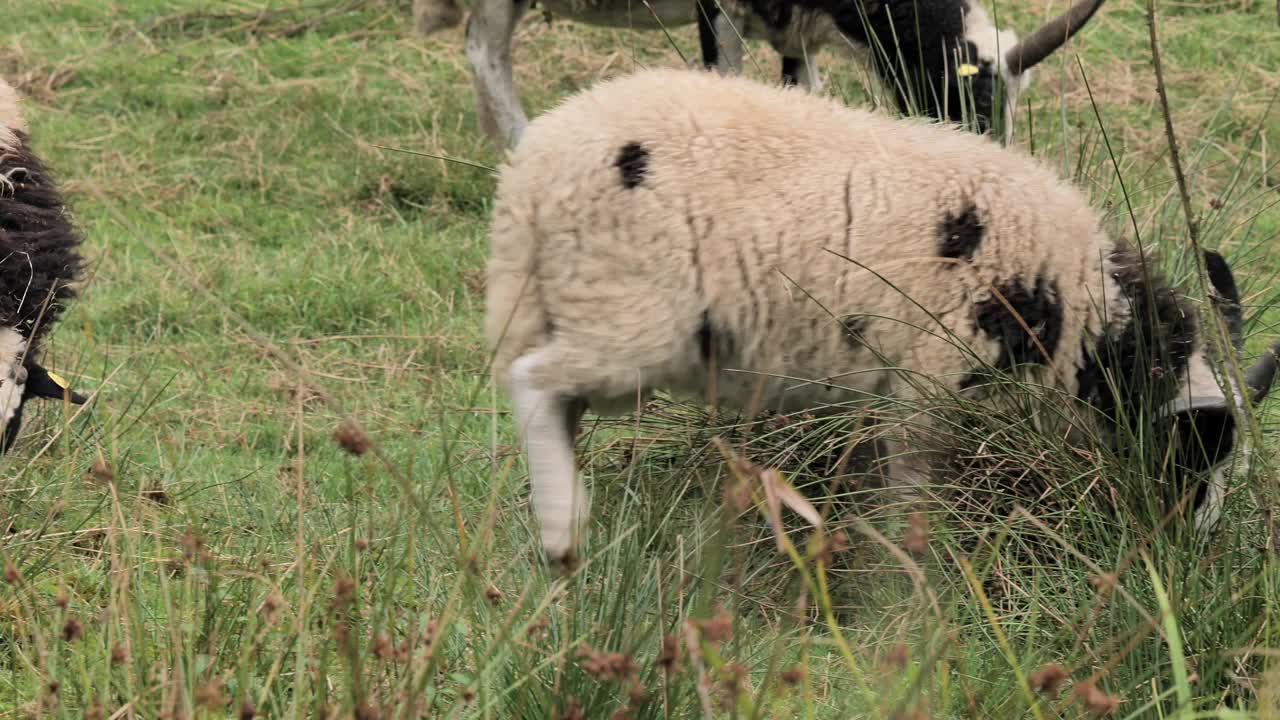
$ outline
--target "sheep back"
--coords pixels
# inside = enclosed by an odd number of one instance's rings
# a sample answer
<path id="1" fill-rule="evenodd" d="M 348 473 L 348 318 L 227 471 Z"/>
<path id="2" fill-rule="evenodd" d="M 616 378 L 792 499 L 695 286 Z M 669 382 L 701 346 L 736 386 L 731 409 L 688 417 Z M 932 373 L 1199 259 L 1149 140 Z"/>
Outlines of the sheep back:
<path id="1" fill-rule="evenodd" d="M 1114 250 L 1084 198 L 1031 158 L 947 126 L 883 117 L 806 93 L 698 71 L 653 70 L 601 82 L 533 121 L 501 172 L 494 211 L 488 281 L 488 340 L 496 350 L 495 371 L 500 379 L 515 358 L 535 348 L 554 348 L 555 361 L 541 368 L 535 381 L 560 394 L 593 398 L 634 396 L 637 385 L 701 392 L 708 364 L 755 373 L 720 373 L 716 388 L 724 401 L 744 401 L 765 374 L 764 403 L 840 401 L 893 387 L 888 368 L 906 368 L 958 388 L 972 384 L 980 367 L 1032 364 L 1039 379 L 1070 387 L 1079 365 L 1082 334 L 1102 330 L 1096 304 L 1119 296 L 1102 265 Z M 1124 303 L 1117 303 L 1110 321 L 1124 322 Z M 894 392 L 916 394 L 898 383 Z"/>

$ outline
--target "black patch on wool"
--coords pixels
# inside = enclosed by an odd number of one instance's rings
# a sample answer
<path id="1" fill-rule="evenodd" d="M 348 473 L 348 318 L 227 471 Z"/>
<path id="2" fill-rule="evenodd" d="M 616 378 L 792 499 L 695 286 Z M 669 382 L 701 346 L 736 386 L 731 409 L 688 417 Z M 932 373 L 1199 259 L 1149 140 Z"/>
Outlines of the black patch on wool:
<path id="1" fill-rule="evenodd" d="M 1095 342 L 1082 348 L 1083 361 L 1077 373 L 1077 396 L 1093 405 L 1114 426 L 1122 415 L 1132 422 L 1137 420 L 1141 409 L 1153 410 L 1171 399 L 1176 391 L 1177 377 L 1186 369 L 1197 331 L 1195 315 L 1186 303 L 1153 268 L 1154 263 L 1149 257 L 1146 262 L 1128 246 L 1119 246 L 1112 256 L 1113 276 L 1131 313 L 1131 320 L 1114 336 L 1098 338 Z"/>
<path id="2" fill-rule="evenodd" d="M 782 82 L 784 86 L 792 86 L 797 85 L 801 67 L 802 59 L 793 57 L 783 57 L 781 63 L 781 68 Z"/>
<path id="3" fill-rule="evenodd" d="M 623 188 L 632 189 L 638 186 L 644 181 L 648 169 L 649 152 L 641 143 L 631 142 L 623 146 L 619 152 L 614 164 L 619 169 Z"/>
<path id="4" fill-rule="evenodd" d="M 76 250 L 81 240 L 67 215 L 62 197 L 42 162 L 30 151 L 28 135 L 17 131 L 18 145 L 14 148 L 0 148 L 0 325 L 16 328 L 29 339 L 28 365 L 34 357 L 39 338 L 34 331 L 38 322 L 44 328 L 57 321 L 67 303 L 76 295 L 70 284 L 77 279 L 82 266 L 82 259 Z"/>
<path id="5" fill-rule="evenodd" d="M 1063 310 L 1058 301 L 1058 288 L 1056 282 L 1046 280 L 1043 275 L 1037 275 L 1033 285 L 1028 286 L 1022 277 L 1016 276 L 995 288 L 1008 304 L 1008 306 L 993 294 L 989 299 L 975 305 L 973 312 L 974 327 L 999 343 L 1001 348 L 993 367 L 997 370 L 1008 371 L 1019 365 L 1031 363 L 1044 364 L 1053 359 L 1062 333 Z M 1023 328 L 1024 323 L 1034 334 L 1034 338 Z M 1010 313 L 1010 307 L 1017 315 Z"/>
<path id="6" fill-rule="evenodd" d="M 847 315 L 838 319 L 842 329 L 842 337 L 851 350 L 860 350 L 865 347 L 865 333 L 868 327 L 869 323 L 865 317 L 853 315 Z"/>
<path id="7" fill-rule="evenodd" d="M 940 256 L 954 259 L 971 260 L 984 237 L 985 227 L 978 216 L 977 209 L 973 204 L 969 204 L 957 215 L 948 211 L 939 226 L 939 244 L 938 251 Z"/>

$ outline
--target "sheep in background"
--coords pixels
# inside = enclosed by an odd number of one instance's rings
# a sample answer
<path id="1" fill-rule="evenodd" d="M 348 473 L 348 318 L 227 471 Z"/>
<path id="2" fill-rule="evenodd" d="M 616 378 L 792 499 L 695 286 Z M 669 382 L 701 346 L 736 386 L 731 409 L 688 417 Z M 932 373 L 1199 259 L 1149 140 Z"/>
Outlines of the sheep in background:
<path id="1" fill-rule="evenodd" d="M 1061 404 L 1109 437 L 1139 407 L 1163 408 L 1173 429 L 1210 435 L 1211 455 L 1183 451 L 1178 474 L 1220 473 L 1235 441 L 1234 412 L 1270 392 L 1276 364 L 1264 357 L 1246 376 L 1250 390 L 1223 394 L 1190 303 L 1148 270 L 1140 255 L 1104 233 L 1084 197 L 1035 160 L 950 127 L 879 116 L 809 94 L 698 71 L 647 71 L 596 85 L 535 120 L 501 172 L 493 213 L 487 278 L 486 335 L 494 353 L 494 377 L 506 391 L 527 449 L 533 503 L 548 556 L 566 559 L 586 514 L 586 492 L 577 476 L 572 439 L 584 408 L 603 415 L 627 411 L 654 388 L 697 397 L 707 393 L 726 406 L 790 411 L 891 397 L 912 400 L 954 391 L 987 401 L 991 371 L 1016 371 L 1029 382 L 1075 399 Z M 923 482 L 930 471 L 899 435 L 890 444 L 889 477 L 907 487 Z M 1238 292 L 1224 260 L 1210 252 L 1207 267 L 1229 326 L 1239 328 Z"/>
<path id="2" fill-rule="evenodd" d="M 997 29 L 977 0 L 767 0 L 649 0 L 643 4 L 626 0 L 541 0 L 546 11 L 588 24 L 645 29 L 669 28 L 697 22 L 704 66 L 736 75 L 742 67 L 742 38 L 767 40 L 782 56 L 783 82 L 818 89 L 810 59 L 824 43 L 837 40 L 840 33 L 871 50 L 873 68 L 895 97 L 901 113 L 913 106 L 923 114 L 954 121 L 973 116 L 981 133 L 991 128 L 998 82 L 1003 86 L 1004 141 L 1010 140 L 1019 95 L 1030 82 L 1029 70 L 1070 39 L 1093 15 L 1104 0 L 1080 0 L 1019 43 L 1014 32 Z M 531 0 L 476 0 L 466 27 L 466 53 L 471 67 L 479 122 L 483 131 L 499 146 L 515 146 L 528 123 L 515 89 L 512 73 L 511 41 L 516 26 Z M 414 8 L 419 27 L 440 27 L 436 21 L 459 12 L 452 0 L 417 0 Z"/>
<path id="3" fill-rule="evenodd" d="M 63 399 L 65 392 L 72 403 L 83 404 L 87 398 L 69 389 L 63 380 L 36 362 L 42 338 L 75 294 L 70 284 L 77 279 L 83 262 L 77 251 L 81 239 L 67 217 L 61 195 L 40 160 L 33 153 L 15 90 L 0 78 L 0 416 L 4 423 L 0 454 L 12 447 L 20 429 L 25 401 L 33 397 Z"/>

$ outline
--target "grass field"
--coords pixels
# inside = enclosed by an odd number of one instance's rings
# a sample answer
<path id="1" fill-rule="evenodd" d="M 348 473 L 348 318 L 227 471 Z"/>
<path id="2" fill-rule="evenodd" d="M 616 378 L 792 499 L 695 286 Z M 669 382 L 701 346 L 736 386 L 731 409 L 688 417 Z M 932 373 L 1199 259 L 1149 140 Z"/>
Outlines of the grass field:
<path id="1" fill-rule="evenodd" d="M 563 579 L 536 562 L 523 472 L 504 403 L 488 381 L 480 324 L 490 173 L 393 149 L 498 163 L 476 130 L 460 28 L 423 38 L 412 33 L 407 1 L 0 0 L 0 71 L 28 97 L 36 147 L 60 176 L 85 234 L 93 271 L 48 348 L 47 364 L 97 396 L 80 416 L 47 402 L 0 465 L 5 583 L 0 588 L 0 717 L 558 718 L 655 717 L 1073 717 L 1109 711 L 1116 717 L 1280 717 L 1280 571 L 1264 508 L 1280 500 L 1268 438 L 1234 486 L 1227 521 L 1209 542 L 1173 525 L 1160 533 L 1154 503 L 1116 499 L 1142 485 L 1097 457 L 1025 460 L 1046 442 L 1002 436 L 1018 468 L 1049 483 L 1016 512 L 1001 489 L 920 523 L 882 506 L 815 555 L 802 521 L 784 516 L 796 554 L 780 554 L 761 512 L 721 513 L 723 487 L 736 487 L 698 408 L 661 405 L 643 419 L 597 427 L 585 443 L 594 497 L 592 534 L 579 572 Z M 1228 254 L 1249 297 L 1249 357 L 1275 338 L 1280 121 L 1280 28 L 1269 0 L 1158 1 L 1168 91 L 1205 243 Z M 1174 268 L 1187 237 L 1154 88 L 1143 6 L 1112 0 L 1079 39 L 1040 70 L 1030 100 L 1035 123 L 1017 136 L 1086 187 L 1120 232 L 1165 246 Z M 530 14 L 517 35 L 518 80 L 532 112 L 601 77 L 680 59 L 662 35 L 591 29 Z M 816 479 L 799 456 L 816 445 L 791 426 L 768 432 L 750 451 L 798 482 Z M 865 72 L 838 52 L 822 54 L 830 92 L 865 103 Z M 999 15 L 1024 30 L 1063 5 L 1014 0 Z M 344 417 L 359 422 L 345 444 L 371 442 L 376 452 L 346 453 L 333 436 Z M 775 78 L 777 58 L 757 47 L 749 75 Z M 1060 694 L 1035 690 L 1057 667 L 1068 676 Z M 697 42 L 688 27 L 673 35 L 690 58 Z"/>

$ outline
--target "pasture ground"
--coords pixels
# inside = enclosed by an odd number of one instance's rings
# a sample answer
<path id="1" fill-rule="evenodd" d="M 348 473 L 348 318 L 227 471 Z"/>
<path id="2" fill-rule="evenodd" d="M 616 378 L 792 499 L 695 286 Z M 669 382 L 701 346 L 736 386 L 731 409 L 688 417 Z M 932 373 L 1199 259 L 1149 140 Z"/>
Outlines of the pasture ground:
<path id="1" fill-rule="evenodd" d="M 28 96 L 37 148 L 61 177 L 87 238 L 93 273 L 49 346 L 48 365 L 97 395 L 91 409 L 71 419 L 47 402 L 0 466 L 5 581 L 0 587 L 0 717 L 607 717 L 620 708 L 646 718 L 718 714 L 760 717 L 1071 717 L 1112 708 L 1116 717 L 1276 717 L 1280 710 L 1280 571 L 1262 507 L 1279 498 L 1268 442 L 1234 492 L 1224 528 L 1208 543 L 1176 528 L 1154 533 L 1161 512 L 1117 499 L 1127 487 L 1100 458 L 1053 459 L 1052 445 L 999 436 L 1026 473 L 1053 480 L 1019 512 L 990 501 L 965 503 L 922 524 L 882 508 L 834 548 L 821 574 L 802 521 L 784 514 L 796 554 L 780 554 L 761 512 L 721 521 L 721 486 L 734 487 L 699 410 L 661 405 L 641 423 L 597 428 L 588 442 L 596 520 L 583 567 L 566 581 L 534 563 L 524 480 L 504 403 L 487 380 L 481 335 L 484 229 L 493 180 L 487 171 L 385 148 L 497 163 L 476 131 L 460 29 L 416 37 L 405 1 L 0 0 L 0 71 Z M 1276 8 L 1265 1 L 1158 2 L 1169 96 L 1206 245 L 1225 249 L 1248 292 L 1250 356 L 1276 337 L 1270 320 L 1277 256 L 1280 61 Z M 1118 233 L 1129 227 L 1117 166 L 1144 238 L 1175 253 L 1187 243 L 1182 211 L 1170 173 L 1141 5 L 1112 0 L 1068 51 L 1040 69 L 1032 96 L 1035 146 L 1109 207 Z M 605 75 L 680 60 L 661 34 L 590 29 L 531 13 L 518 31 L 518 79 L 532 111 Z M 778 429 L 752 451 L 798 479 L 807 477 L 796 435 Z M 864 72 L 837 52 L 822 54 L 831 92 L 866 103 Z M 998 12 L 1023 31 L 1064 4 L 1014 0 Z M 357 419 L 378 452 L 350 455 L 332 437 L 343 416 Z M 1069 674 L 1061 694 L 1035 691 L 1052 664 Z M 775 78 L 777 58 L 757 47 L 750 75 Z M 695 56 L 694 33 L 687 27 L 672 34 L 683 52 Z"/>

